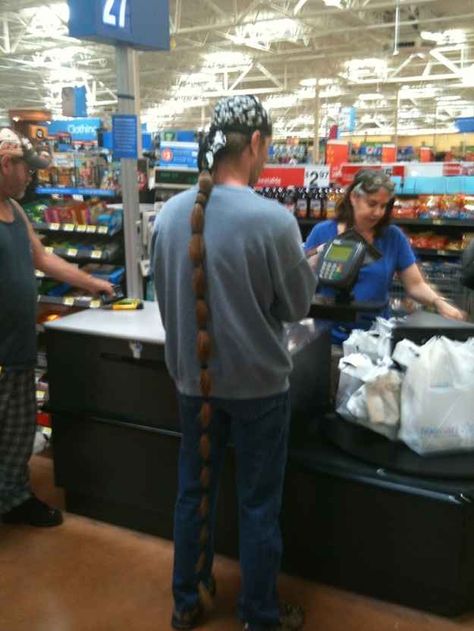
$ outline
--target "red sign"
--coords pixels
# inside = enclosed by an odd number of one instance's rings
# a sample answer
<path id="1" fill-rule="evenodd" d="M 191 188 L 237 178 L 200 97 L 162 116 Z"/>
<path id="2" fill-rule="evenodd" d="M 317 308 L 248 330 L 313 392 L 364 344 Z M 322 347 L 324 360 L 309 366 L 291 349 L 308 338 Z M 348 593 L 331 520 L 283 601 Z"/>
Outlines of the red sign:
<path id="1" fill-rule="evenodd" d="M 255 188 L 284 188 L 293 186 L 298 187 L 303 187 L 305 184 L 305 167 L 294 167 L 266 166 L 262 172 Z"/>
<path id="2" fill-rule="evenodd" d="M 382 145 L 382 162 L 385 163 L 392 163 L 396 162 L 397 158 L 397 149 L 395 145 Z"/>
<path id="3" fill-rule="evenodd" d="M 161 153 L 161 160 L 164 162 L 170 162 L 173 160 L 174 154 L 172 150 L 168 148 L 165 148 Z"/>
<path id="4" fill-rule="evenodd" d="M 463 175 L 463 168 L 461 164 L 459 163 L 444 163 L 443 166 L 443 175 L 446 176 L 456 176 Z"/>
<path id="5" fill-rule="evenodd" d="M 344 187 L 348 186 L 352 183 L 357 172 L 363 169 L 381 170 L 382 168 L 387 175 L 401 177 L 405 177 L 405 166 L 401 164 L 354 164 L 346 163 L 341 165 L 339 175 L 336 179 L 337 183 Z"/>
<path id="6" fill-rule="evenodd" d="M 340 174 L 340 169 L 343 163 L 347 162 L 349 155 L 349 147 L 347 142 L 329 140 L 327 144 L 326 155 L 326 162 L 330 169 L 330 182 L 337 181 Z"/>

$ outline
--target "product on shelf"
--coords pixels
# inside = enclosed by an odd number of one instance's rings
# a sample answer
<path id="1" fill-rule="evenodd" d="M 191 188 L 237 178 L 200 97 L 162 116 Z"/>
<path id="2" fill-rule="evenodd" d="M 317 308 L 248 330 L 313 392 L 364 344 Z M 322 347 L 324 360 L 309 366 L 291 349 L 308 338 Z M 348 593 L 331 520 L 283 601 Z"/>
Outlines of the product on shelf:
<path id="1" fill-rule="evenodd" d="M 104 226 L 113 231 L 117 231 L 122 228 L 123 218 L 123 210 L 108 208 L 104 202 L 100 201 L 85 202 L 71 201 L 53 203 L 35 202 L 24 206 L 26 213 L 33 223 L 63 224 L 70 225 L 87 225 Z"/>
<path id="2" fill-rule="evenodd" d="M 454 220 L 474 220 L 474 196 L 458 195 L 421 195 L 415 198 L 397 198 L 393 210 L 393 217 L 396 219 L 418 219 L 422 221 L 435 220 L 441 220 L 445 221 Z"/>
<path id="3" fill-rule="evenodd" d="M 114 284 L 119 284 L 123 279 L 125 272 L 125 268 L 122 266 L 117 266 L 105 264 L 96 264 L 92 263 L 86 265 L 82 268 L 85 272 Z"/>

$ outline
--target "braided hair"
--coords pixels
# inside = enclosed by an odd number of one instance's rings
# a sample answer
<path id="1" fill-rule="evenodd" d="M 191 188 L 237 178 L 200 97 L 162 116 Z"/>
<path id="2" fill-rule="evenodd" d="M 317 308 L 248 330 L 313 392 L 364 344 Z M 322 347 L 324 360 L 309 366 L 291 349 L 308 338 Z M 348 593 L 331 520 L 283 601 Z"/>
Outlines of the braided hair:
<path id="1" fill-rule="evenodd" d="M 211 315 L 207 297 L 206 256 L 206 247 L 204 238 L 205 212 L 214 184 L 212 174 L 215 158 L 232 157 L 240 154 L 249 142 L 254 131 L 259 130 L 265 135 L 271 135 L 271 122 L 266 112 L 254 96 L 224 98 L 216 106 L 213 124 L 208 135 L 201 143 L 198 160 L 201 171 L 198 181 L 198 191 L 190 218 L 191 236 L 189 247 L 189 256 L 193 266 L 192 287 L 196 302 L 195 312 L 197 328 L 196 351 L 200 369 L 200 390 L 202 401 L 199 415 L 200 431 L 199 452 L 201 460 L 201 471 L 200 476 L 201 498 L 199 509 L 201 524 L 199 540 L 200 551 L 195 569 L 201 600 L 207 603 L 212 591 L 212 577 L 210 586 L 205 585 L 202 580 L 202 574 L 208 561 L 206 552 L 211 530 L 210 521 L 211 449 L 210 431 L 212 419 L 212 379 L 209 369 L 209 363 L 212 353 L 212 342 L 209 330 Z"/>
<path id="2" fill-rule="evenodd" d="M 210 317 L 209 306 L 206 299 L 207 287 L 205 265 L 206 251 L 204 239 L 205 209 L 213 187 L 213 181 L 210 172 L 206 170 L 201 172 L 199 179 L 199 189 L 191 215 L 191 227 L 192 235 L 189 247 L 189 255 L 194 268 L 192 278 L 192 286 L 196 301 L 197 344 L 196 349 L 200 367 L 200 386 L 202 401 L 199 417 L 201 432 L 199 451 L 202 464 L 200 478 L 202 496 L 199 509 L 199 515 L 202 522 L 199 541 L 200 547 L 200 554 L 196 567 L 196 575 L 201 575 L 206 565 L 206 548 L 210 532 L 209 523 L 210 505 L 209 494 L 211 479 L 211 442 L 209 433 L 212 413 L 210 400 L 212 389 L 212 380 L 209 371 L 209 361 L 212 350 L 211 340 L 208 328 Z"/>

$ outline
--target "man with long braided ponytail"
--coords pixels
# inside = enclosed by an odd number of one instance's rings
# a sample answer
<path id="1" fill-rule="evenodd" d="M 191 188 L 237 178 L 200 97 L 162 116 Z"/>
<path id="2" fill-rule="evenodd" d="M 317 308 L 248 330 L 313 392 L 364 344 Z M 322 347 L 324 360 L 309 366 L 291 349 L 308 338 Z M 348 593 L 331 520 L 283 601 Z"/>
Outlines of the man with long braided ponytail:
<path id="1" fill-rule="evenodd" d="M 202 623 L 208 602 L 214 595 L 217 587 L 212 573 L 214 530 L 218 483 L 226 447 L 231 439 L 236 455 L 242 588 L 239 603 L 239 615 L 246 631 L 295 631 L 303 627 L 304 617 L 300 608 L 279 603 L 276 586 L 282 551 L 279 521 L 286 458 L 290 413 L 288 389 L 291 359 L 284 340 L 284 322 L 297 321 L 307 315 L 316 283 L 303 251 L 297 221 L 280 204 L 260 197 L 252 190 L 267 159 L 272 130 L 269 115 L 254 96 L 236 96 L 219 101 L 200 155 L 203 165 L 197 188 L 179 195 L 167 202 L 157 217 L 154 235 L 153 267 L 159 306 L 166 333 L 166 362 L 178 390 L 182 438 L 180 450 L 178 496 L 175 509 L 173 594 L 175 605 L 171 623 L 175 629 L 191 629 Z"/>

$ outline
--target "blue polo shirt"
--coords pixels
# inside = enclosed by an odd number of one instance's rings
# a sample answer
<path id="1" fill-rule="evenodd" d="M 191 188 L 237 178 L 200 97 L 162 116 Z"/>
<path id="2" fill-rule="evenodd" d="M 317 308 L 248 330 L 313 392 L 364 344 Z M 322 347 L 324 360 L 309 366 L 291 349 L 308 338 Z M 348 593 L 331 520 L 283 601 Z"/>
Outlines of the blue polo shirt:
<path id="1" fill-rule="evenodd" d="M 383 255 L 379 261 L 363 267 L 360 272 L 359 278 L 353 290 L 355 301 L 374 301 L 388 303 L 395 272 L 402 272 L 417 261 L 406 236 L 397 226 L 389 225 L 380 236 L 374 240 L 374 245 Z M 388 306 L 379 313 L 360 314 L 354 323 L 332 323 L 332 337 L 334 343 L 342 343 L 349 335 L 352 329 L 356 328 L 369 329 L 376 316 L 390 317 Z M 337 237 L 337 221 L 329 220 L 316 225 L 309 235 L 305 243 L 305 251 L 317 247 Z M 321 287 L 316 291 L 323 296 L 334 296 L 335 292 L 332 288 Z"/>

